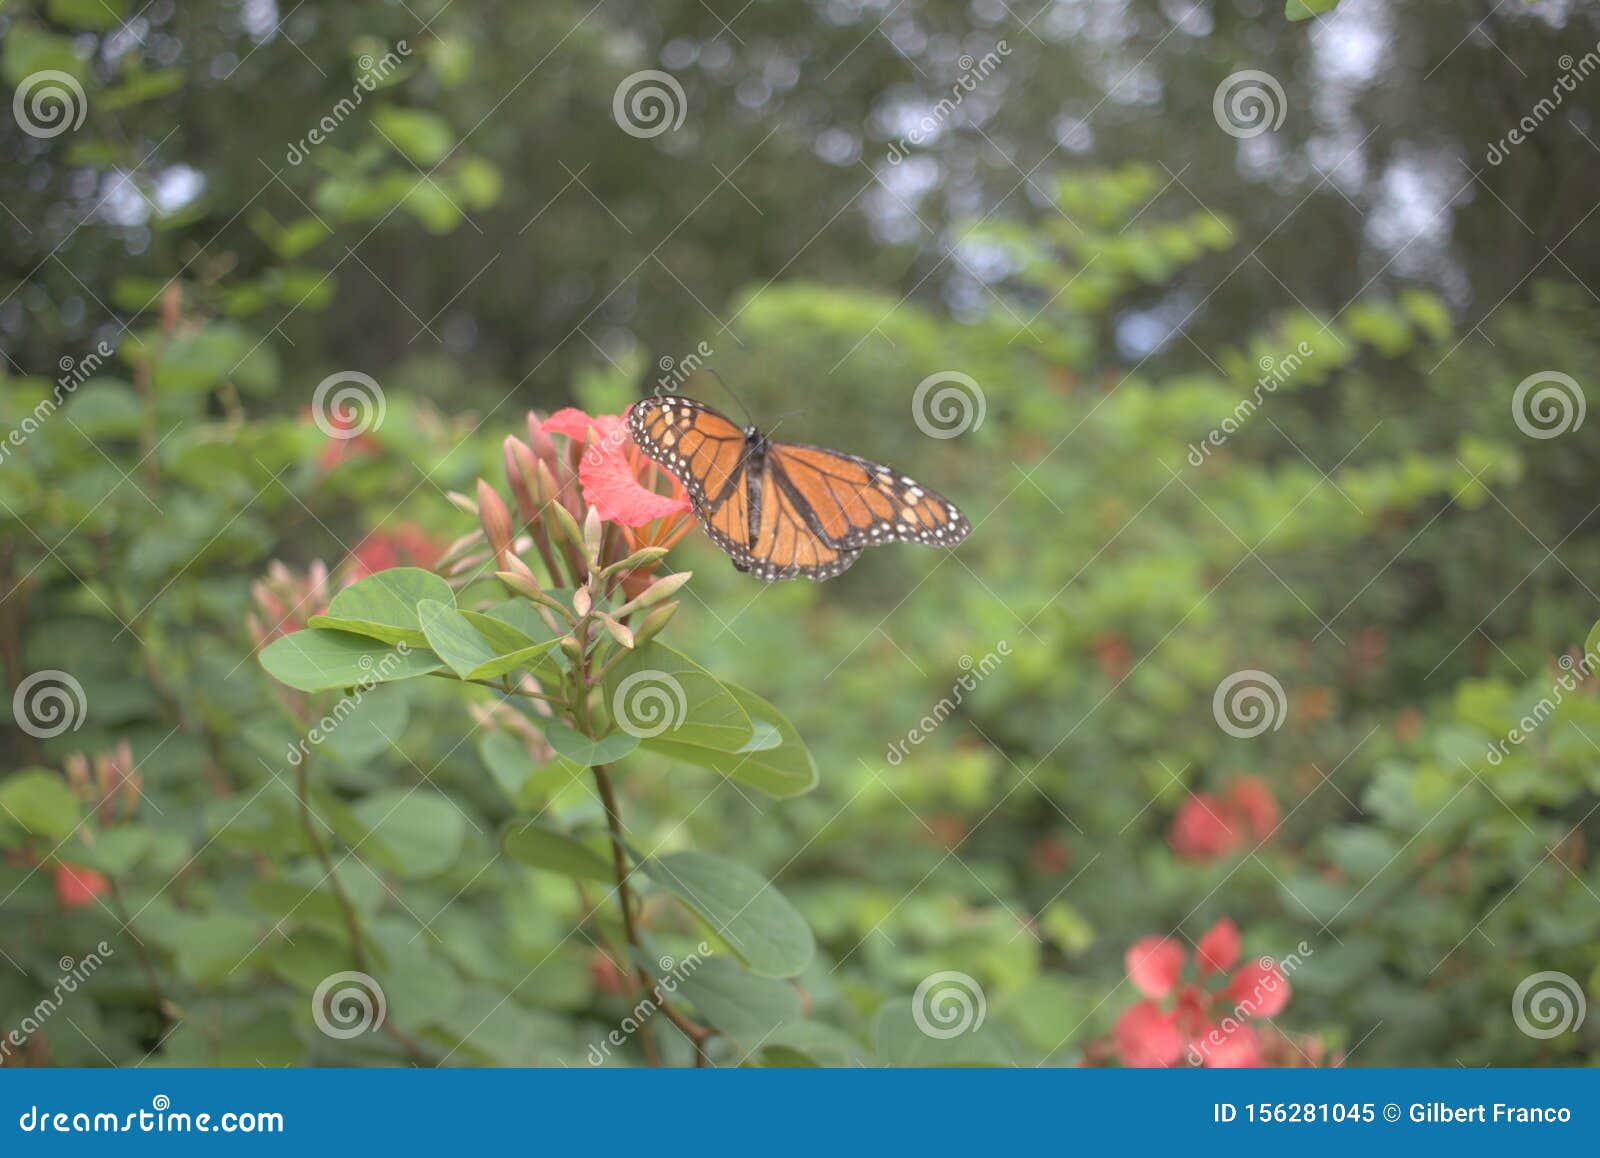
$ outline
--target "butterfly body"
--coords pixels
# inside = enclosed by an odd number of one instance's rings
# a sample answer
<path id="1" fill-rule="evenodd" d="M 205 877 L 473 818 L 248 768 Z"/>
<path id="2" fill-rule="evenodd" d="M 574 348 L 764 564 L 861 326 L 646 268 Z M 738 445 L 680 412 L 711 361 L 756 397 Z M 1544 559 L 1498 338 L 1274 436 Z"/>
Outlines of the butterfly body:
<path id="1" fill-rule="evenodd" d="M 707 406 L 686 397 L 668 396 L 638 401 L 628 414 L 628 430 L 641 449 L 683 484 L 703 528 L 739 569 L 769 581 L 804 577 L 819 581 L 834 577 L 852 565 L 865 547 L 898 541 L 953 548 L 967 536 L 971 526 L 954 505 L 935 492 L 881 464 L 822 447 L 773 441 L 754 425 L 741 427 Z"/>

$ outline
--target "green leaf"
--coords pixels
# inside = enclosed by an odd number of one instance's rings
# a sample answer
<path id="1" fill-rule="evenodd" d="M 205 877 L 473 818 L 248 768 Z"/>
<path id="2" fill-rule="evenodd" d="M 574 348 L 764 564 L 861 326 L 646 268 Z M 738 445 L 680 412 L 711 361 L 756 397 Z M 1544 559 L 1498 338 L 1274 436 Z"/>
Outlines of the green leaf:
<path id="1" fill-rule="evenodd" d="M 1333 10 L 1338 5 L 1338 0 L 1286 0 L 1285 15 L 1290 21 L 1304 21 L 1324 12 Z"/>
<path id="2" fill-rule="evenodd" d="M 394 788 L 377 793 L 362 801 L 355 810 L 360 819 L 371 827 L 371 837 L 364 850 L 375 842 L 384 853 L 387 866 L 406 879 L 418 880 L 434 876 L 448 868 L 460 855 L 465 839 L 465 817 L 458 807 L 443 796 L 419 789 Z"/>
<path id="3" fill-rule="evenodd" d="M 607 709 L 620 728 L 639 737 L 646 749 L 659 750 L 658 742 L 677 747 L 707 748 L 723 752 L 735 752 L 751 740 L 754 730 L 748 713 L 733 693 L 693 660 L 661 644 L 653 642 L 626 655 L 608 675 L 605 684 Z"/>
<path id="4" fill-rule="evenodd" d="M 961 987 L 970 1004 L 960 1005 L 951 997 L 944 1006 L 928 1008 L 929 999 L 939 1000 L 936 990 L 924 997 L 920 1011 L 913 998 L 889 1001 L 880 1010 L 873 1029 L 879 1060 L 893 1066 L 920 1067 L 970 1065 L 1011 1066 L 1022 1062 L 1015 1044 L 998 1024 L 987 1017 L 986 1004 L 975 984 Z"/>
<path id="5" fill-rule="evenodd" d="M 156 832 L 149 828 L 123 825 L 102 830 L 97 835 L 93 844 L 73 853 L 74 861 L 102 871 L 114 877 L 128 873 L 155 845 Z"/>
<path id="6" fill-rule="evenodd" d="M 527 668 L 546 680 L 560 680 L 559 652 L 552 655 L 560 639 L 525 601 L 517 600 L 485 613 L 467 610 L 461 612 L 464 618 L 481 633 L 495 651 L 497 658 L 478 669 L 473 679 L 492 679 L 518 668 Z M 527 614 L 512 613 L 508 607 L 519 605 Z"/>
<path id="7" fill-rule="evenodd" d="M 356 969 L 356 961 L 348 947 L 326 935 L 313 932 L 301 931 L 294 934 L 294 941 L 283 940 L 273 948 L 270 967 L 274 973 L 304 993 L 311 993 L 328 978 L 337 973 Z"/>
<path id="8" fill-rule="evenodd" d="M 473 680 L 488 680 L 497 678 L 519 668 L 528 668 L 550 677 L 559 678 L 559 671 L 552 671 L 542 662 L 557 645 L 558 641 L 553 640 L 497 656 L 473 669 L 466 677 Z"/>
<path id="9" fill-rule="evenodd" d="M 420 165 L 434 166 L 448 154 L 454 143 L 455 135 L 450 125 L 443 117 L 425 110 L 387 106 L 373 113 L 372 124 L 400 152 Z"/>
<path id="10" fill-rule="evenodd" d="M 487 616 L 457 611 L 454 607 L 425 599 L 418 605 L 419 617 L 429 645 L 463 680 L 484 680 L 497 678 L 520 667 L 534 667 L 558 642 L 554 640 L 529 644 L 521 633 Z M 480 623 L 490 625 L 487 633 L 479 627 Z"/>
<path id="11" fill-rule="evenodd" d="M 258 656 L 264 669 L 277 680 L 300 691 L 311 692 L 407 679 L 438 672 L 444 665 L 435 654 L 424 647 L 386 647 L 372 639 L 346 632 L 314 628 L 292 633 L 272 642 Z"/>
<path id="12" fill-rule="evenodd" d="M 185 980 L 204 984 L 230 980 L 239 981 L 248 977 L 254 958 L 270 945 L 272 938 L 264 935 L 256 920 L 223 910 L 184 922 L 176 940 L 176 967 Z"/>
<path id="13" fill-rule="evenodd" d="M 409 721 L 409 699 L 404 688 L 391 688 L 380 691 L 376 689 L 350 697 L 317 723 L 327 750 L 349 766 L 358 768 L 377 757 L 387 754 L 398 745 Z"/>
<path id="14" fill-rule="evenodd" d="M 802 1017 L 802 1001 L 798 991 L 791 983 L 755 974 L 724 958 L 698 959 L 692 956 L 681 959 L 670 972 L 676 977 L 678 989 L 710 1024 L 752 1049 L 784 1026 L 799 1022 Z"/>
<path id="15" fill-rule="evenodd" d="M 604 857 L 578 840 L 532 821 L 511 823 L 502 836 L 502 845 L 508 855 L 523 864 L 580 879 L 608 882 L 614 877 L 612 866 Z"/>
<path id="16" fill-rule="evenodd" d="M 42 769 L 29 769 L 0 782 L 0 821 L 11 820 L 21 825 L 28 832 L 56 841 L 64 841 L 77 827 L 80 816 L 80 804 L 62 777 L 53 772 Z"/>
<path id="17" fill-rule="evenodd" d="M 809 751 L 789 721 L 771 704 L 743 688 L 731 685 L 723 685 L 752 720 L 754 729 L 749 741 L 731 751 L 674 742 L 674 733 L 668 732 L 644 743 L 648 749 L 711 769 L 776 798 L 793 796 L 809 792 L 818 782 L 818 770 Z"/>
<path id="18" fill-rule="evenodd" d="M 81 82 L 86 79 L 88 68 L 73 50 L 71 39 L 46 32 L 32 24 L 12 19 L 0 49 L 0 75 L 15 88 L 20 88 L 29 76 L 44 71 L 64 72 Z M 47 90 L 74 102 L 66 111 L 66 124 L 74 123 L 83 104 L 64 85 L 50 84 Z M 47 126 L 53 128 L 63 122 L 51 120 Z"/>
<path id="19" fill-rule="evenodd" d="M 424 599 L 417 604 L 417 615 L 428 644 L 462 680 L 470 678 L 470 673 L 495 659 L 496 654 L 482 634 L 451 605 L 432 599 Z"/>
<path id="20" fill-rule="evenodd" d="M 616 732 L 597 740 L 559 723 L 544 724 L 544 733 L 551 746 L 561 755 L 575 763 L 586 767 L 613 762 L 633 751 L 639 744 L 639 739 L 624 732 Z"/>
<path id="21" fill-rule="evenodd" d="M 755 973 L 778 978 L 794 976 L 805 969 L 816 948 L 811 930 L 797 909 L 763 877 L 737 862 L 702 852 L 685 851 L 643 861 L 639 867 L 650 878 L 696 911 Z"/>
<path id="22" fill-rule="evenodd" d="M 427 640 L 420 624 L 417 607 L 424 599 L 454 606 L 454 595 L 446 579 L 420 568 L 400 567 L 379 572 L 348 587 L 333 598 L 326 614 L 309 620 L 311 627 L 328 627 L 369 636 L 390 643 L 404 642 L 416 646 L 426 646 Z"/>
<path id="23" fill-rule="evenodd" d="M 115 27 L 125 18 L 125 0 L 49 0 L 47 8 L 51 19 L 56 22 L 74 27 L 98 30 L 107 30 Z"/>
<path id="24" fill-rule="evenodd" d="M 496 731 L 483 734 L 477 742 L 479 756 L 500 788 L 511 802 L 516 803 L 521 799 L 524 787 L 538 769 L 521 742 L 509 732 Z"/>

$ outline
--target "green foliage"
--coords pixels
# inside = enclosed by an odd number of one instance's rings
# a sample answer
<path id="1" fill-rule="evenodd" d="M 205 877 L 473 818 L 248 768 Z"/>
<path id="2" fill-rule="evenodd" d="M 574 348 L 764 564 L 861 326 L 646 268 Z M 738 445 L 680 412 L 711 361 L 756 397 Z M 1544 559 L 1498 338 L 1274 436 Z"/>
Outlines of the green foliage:
<path id="1" fill-rule="evenodd" d="M 1214 130 L 1208 101 L 1229 60 L 1280 20 L 1218 21 L 1212 53 L 1164 51 L 1159 98 L 1126 70 L 1173 25 L 1136 19 L 1119 100 L 1091 87 L 1048 22 L 996 79 L 1037 136 L 953 123 L 932 194 L 882 183 L 870 212 L 844 214 L 862 166 L 817 159 L 835 129 L 866 156 L 907 85 L 900 40 L 754 10 L 738 27 L 776 79 L 789 56 L 842 68 L 830 99 L 704 59 L 684 73 L 699 141 L 726 142 L 735 193 L 677 136 L 651 144 L 615 131 L 605 89 L 650 60 L 647 33 L 584 26 L 547 69 L 527 70 L 584 12 L 531 9 L 495 26 L 445 6 L 402 55 L 416 20 L 330 10 L 261 44 L 201 4 L 117 53 L 105 50 L 128 4 L 46 0 L 6 6 L 0 77 L 63 70 L 89 93 L 84 128 L 47 141 L 15 133 L 6 205 L 29 222 L 13 256 L 0 410 L 0 656 L 11 690 L 32 672 L 69 672 L 85 705 L 65 730 L 6 727 L 0 803 L 1 1031 L 35 1009 L 68 957 L 113 948 L 64 1017 L 33 1030 L 18 1059 L 31 1064 L 586 1064 L 651 986 L 704 1040 L 661 1011 L 603 1061 L 723 1064 L 1104 1064 L 1115 1018 L 1136 1000 L 1123 955 L 1141 935 L 1196 939 L 1222 915 L 1239 921 L 1246 955 L 1303 956 L 1275 1031 L 1284 1063 L 1346 1055 L 1353 1064 L 1593 1063 L 1596 1029 L 1533 1039 L 1504 1012 L 1523 977 L 1559 969 L 1600 999 L 1593 856 L 1600 708 L 1578 648 L 1596 651 L 1592 466 L 1580 434 L 1532 441 L 1512 419 L 1510 393 L 1533 369 L 1594 365 L 1593 299 L 1505 256 L 1578 223 L 1538 164 L 1483 172 L 1481 183 L 1533 181 L 1537 238 L 1502 220 L 1503 183 L 1451 207 L 1493 241 L 1458 254 L 1471 297 L 1351 273 L 1368 214 L 1345 215 L 1348 184 L 1294 185 L 1311 101 L 1298 89 L 1270 182 Z M 879 550 L 829 585 L 756 585 L 696 535 L 667 558 L 696 571 L 667 634 L 628 646 L 643 616 L 572 645 L 577 587 L 553 582 L 534 600 L 496 577 L 464 512 L 533 402 L 615 413 L 701 336 L 755 415 L 791 436 L 897 463 L 960 502 L 977 529 L 955 556 Z M 1282 817 L 1259 841 L 1200 858 L 1175 851 L 1179 812 L 1249 776 L 1268 786 Z M 331 436 L 303 413 L 319 378 L 354 364 L 380 373 L 386 418 L 356 438 Z M 928 438 L 909 415 L 917 382 L 956 369 L 979 384 L 985 416 L 956 438 Z M 1215 689 L 1239 670 L 1267 671 L 1286 689 L 1282 726 L 1244 739 L 1217 726 Z M 345 1039 L 319 1027 L 319 987 L 350 970 L 382 983 L 386 1028 Z M 1064 110 L 1096 108 L 1096 163 L 1178 141 L 1196 168 L 1071 162 L 1057 150 Z M 982 994 L 982 1025 L 947 1038 L 927 1032 L 920 986 L 952 972 Z M 1435 53 L 1443 81 L 1495 42 L 1442 23 Z M 623 717 L 635 677 L 656 677 L 672 722 Z M 747 105 L 763 93 L 794 119 L 769 145 Z M 1464 135 L 1440 96 L 1419 131 L 1429 147 Z M 233 86 L 163 48 L 179 42 L 242 74 Z M 121 183 L 139 202 L 123 222 L 89 210 Z M 1289 20 L 1327 17 L 1332 0 L 1288 0 Z M 192 198 L 167 197 L 190 162 L 205 170 Z M 901 227 L 938 237 L 925 255 L 892 238 Z M 639 903 L 617 907 L 619 858 Z M 584 531 L 556 513 L 562 554 Z M 1023 189 L 1000 213 L 977 192 Z M 1371 94 L 1381 113 L 1418 89 Z M 507 91 L 518 120 L 486 116 Z M 1371 159 L 1407 152 L 1384 132 Z M 382 78 L 360 63 L 400 56 Z"/>

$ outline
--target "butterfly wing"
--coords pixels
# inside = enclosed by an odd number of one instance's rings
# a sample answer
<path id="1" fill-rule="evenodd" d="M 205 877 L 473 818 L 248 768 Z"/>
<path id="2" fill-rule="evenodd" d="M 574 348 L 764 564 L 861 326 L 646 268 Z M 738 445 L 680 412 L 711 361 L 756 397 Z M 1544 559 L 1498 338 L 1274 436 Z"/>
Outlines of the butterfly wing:
<path id="1" fill-rule="evenodd" d="M 684 487 L 704 531 L 730 557 L 737 569 L 749 571 L 757 564 L 751 550 L 748 485 L 748 454 L 744 431 L 717 411 L 689 398 L 665 396 L 638 401 L 630 409 L 627 420 L 630 434 L 644 453 L 674 476 Z"/>
<path id="2" fill-rule="evenodd" d="M 638 401 L 627 415 L 629 432 L 645 454 L 683 483 L 701 524 L 713 541 L 731 557 L 735 567 L 769 581 L 805 577 L 819 581 L 834 577 L 850 567 L 866 546 L 899 541 L 951 547 L 964 540 L 971 527 L 955 506 L 941 496 L 882 465 L 839 452 L 798 444 L 769 443 L 763 460 L 752 464 L 750 443 L 742 429 L 720 413 L 690 398 L 668 396 Z"/>
<path id="3" fill-rule="evenodd" d="M 835 577 L 850 567 L 861 554 L 861 549 L 836 544 L 817 532 L 803 498 L 797 494 L 769 455 L 756 481 L 756 512 L 758 520 L 750 553 L 753 561 L 750 571 L 762 579 L 773 581 L 804 577 L 819 581 Z"/>
<path id="4" fill-rule="evenodd" d="M 773 444 L 768 456 L 769 466 L 779 477 L 780 485 L 792 494 L 808 525 L 835 548 L 856 549 L 893 542 L 913 542 L 931 546 L 954 547 L 970 534 L 970 524 L 955 505 L 936 492 L 886 466 L 837 451 L 799 444 Z"/>

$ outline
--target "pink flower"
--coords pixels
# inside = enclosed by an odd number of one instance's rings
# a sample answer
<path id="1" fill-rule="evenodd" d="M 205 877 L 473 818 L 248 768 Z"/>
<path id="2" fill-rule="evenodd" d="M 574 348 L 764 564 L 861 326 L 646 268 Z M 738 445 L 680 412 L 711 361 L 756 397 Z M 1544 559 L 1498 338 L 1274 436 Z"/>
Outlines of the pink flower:
<path id="1" fill-rule="evenodd" d="M 1169 833 L 1169 843 L 1179 858 L 1203 861 L 1233 854 L 1248 845 L 1262 842 L 1276 829 L 1279 818 L 1278 805 L 1265 781 L 1257 776 L 1234 777 L 1221 793 L 1191 793 L 1175 814 Z"/>
<path id="2" fill-rule="evenodd" d="M 1226 972 L 1237 962 L 1240 951 L 1240 936 L 1237 927 L 1231 919 L 1224 918 L 1215 925 L 1203 936 L 1197 946 L 1196 959 L 1199 970 L 1202 976 L 1212 972 Z"/>
<path id="3" fill-rule="evenodd" d="M 110 883 L 107 877 L 97 870 L 60 861 L 53 872 L 56 895 L 61 904 L 70 908 L 82 907 L 90 904 L 109 889 Z"/>
<path id="4" fill-rule="evenodd" d="M 1290 995 L 1289 983 L 1275 964 L 1265 959 L 1245 963 L 1219 986 L 1207 986 L 1209 977 L 1226 975 L 1239 959 L 1240 937 L 1236 924 L 1224 917 L 1201 937 L 1195 956 L 1195 981 L 1183 983 L 1182 974 L 1187 955 L 1177 941 L 1159 937 L 1142 937 L 1127 950 L 1126 959 L 1130 980 L 1145 997 L 1123 1012 L 1112 1031 L 1112 1043 L 1125 1066 L 1162 1067 L 1176 1065 L 1186 1052 L 1191 1063 L 1219 1068 L 1263 1065 L 1262 1040 L 1248 1020 L 1275 1016 L 1285 1008 Z M 1170 1010 L 1159 1000 L 1172 995 Z"/>
<path id="5" fill-rule="evenodd" d="M 1155 937 L 1145 937 L 1135 942 L 1125 953 L 1125 962 L 1128 973 L 1136 988 L 1149 997 L 1158 998 L 1167 995 L 1177 983 L 1186 955 L 1181 945 L 1170 939 Z"/>
<path id="6" fill-rule="evenodd" d="M 624 419 L 614 416 L 601 416 L 593 420 L 593 437 L 579 465 L 578 475 L 585 499 L 604 520 L 637 529 L 655 521 L 687 513 L 691 508 L 681 486 L 672 480 L 672 493 L 664 495 L 646 485 L 643 479 L 655 473 L 641 468 L 655 465 L 640 454 L 627 432 Z"/>
<path id="7" fill-rule="evenodd" d="M 529 413 L 527 440 L 507 436 L 503 446 L 506 473 L 516 510 L 515 535 L 527 533 L 556 586 L 574 586 L 585 579 L 586 565 L 578 552 L 551 524 L 553 507 L 563 508 L 580 527 L 591 509 L 606 525 L 600 563 L 611 564 L 647 547 L 671 548 L 695 523 L 684 488 L 639 451 L 626 431 L 623 415 L 591 415 L 570 406 L 545 417 Z M 637 595 L 655 580 L 655 563 L 631 569 L 618 578 L 627 596 Z M 484 525 L 485 534 L 498 527 L 499 509 L 484 501 L 480 487 L 479 517 L 492 516 Z"/>
<path id="8" fill-rule="evenodd" d="M 1182 1055 L 1183 1041 L 1177 1027 L 1175 1015 L 1163 1012 L 1155 1001 L 1137 1002 L 1122 1014 L 1113 1031 L 1114 1041 L 1125 1065 L 1140 1068 L 1163 1068 L 1173 1066 Z"/>

